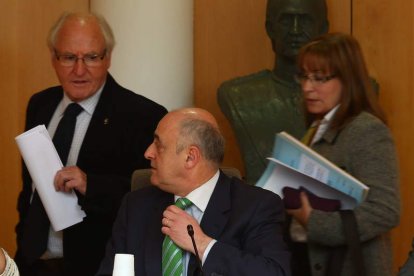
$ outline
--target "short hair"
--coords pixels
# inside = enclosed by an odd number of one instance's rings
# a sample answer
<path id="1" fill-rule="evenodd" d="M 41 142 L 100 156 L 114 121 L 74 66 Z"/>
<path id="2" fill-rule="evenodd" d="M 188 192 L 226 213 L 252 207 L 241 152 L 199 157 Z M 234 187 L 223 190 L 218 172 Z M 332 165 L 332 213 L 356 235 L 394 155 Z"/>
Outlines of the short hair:
<path id="1" fill-rule="evenodd" d="M 224 156 L 225 141 L 224 138 L 217 127 L 214 126 L 210 123 L 204 120 L 197 119 L 191 118 L 187 118 L 182 120 L 179 127 L 179 135 L 177 140 L 176 149 L 177 154 L 179 153 L 187 147 L 191 145 L 197 146 L 200 150 L 203 157 L 207 160 L 219 166 L 223 160 Z"/>
<path id="2" fill-rule="evenodd" d="M 47 40 L 48 47 L 52 50 L 54 50 L 57 37 L 62 27 L 66 21 L 73 18 L 78 19 L 91 20 L 95 20 L 99 26 L 105 42 L 105 47 L 108 53 L 111 53 L 115 45 L 115 40 L 113 32 L 110 26 L 103 16 L 93 13 L 84 13 L 66 12 L 62 14 L 51 28 L 48 35 Z"/>
<path id="3" fill-rule="evenodd" d="M 332 75 L 339 79 L 342 85 L 342 92 L 340 105 L 332 121 L 330 127 L 335 128 L 341 128 L 349 121 L 363 111 L 369 112 L 380 119 L 385 123 L 385 116 L 379 105 L 372 80 L 369 76 L 361 48 L 357 40 L 350 35 L 342 33 L 328 33 L 316 38 L 301 48 L 298 56 L 297 63 L 299 71 L 304 71 L 305 66 L 309 72 L 320 72 Z M 315 119 L 314 115 L 307 113 L 307 123 L 309 124 Z"/>

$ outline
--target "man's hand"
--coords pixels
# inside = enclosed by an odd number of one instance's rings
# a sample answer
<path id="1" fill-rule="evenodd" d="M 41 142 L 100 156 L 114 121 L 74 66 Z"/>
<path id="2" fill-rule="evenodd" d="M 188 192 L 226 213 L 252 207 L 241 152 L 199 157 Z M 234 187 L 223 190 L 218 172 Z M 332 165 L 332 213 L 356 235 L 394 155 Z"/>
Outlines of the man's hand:
<path id="1" fill-rule="evenodd" d="M 301 207 L 297 209 L 290 209 L 286 210 L 288 214 L 292 215 L 302 226 L 306 228 L 310 214 L 311 213 L 313 209 L 305 192 L 300 192 Z"/>
<path id="2" fill-rule="evenodd" d="M 70 192 L 74 189 L 81 193 L 83 195 L 85 195 L 87 186 L 87 176 L 81 169 L 76 166 L 69 166 L 63 168 L 57 172 L 55 176 L 54 183 L 56 191 Z"/>
<path id="3" fill-rule="evenodd" d="M 174 205 L 169 205 L 171 206 L 167 207 L 163 214 L 162 225 L 163 225 L 161 230 L 163 234 L 168 235 L 174 243 L 184 250 L 191 252 L 195 254 L 191 239 L 188 233 L 187 229 L 187 225 L 192 224 L 194 231 L 194 237 L 200 257 L 202 260 L 206 248 L 212 239 L 203 232 L 197 221 L 183 210 Z"/>

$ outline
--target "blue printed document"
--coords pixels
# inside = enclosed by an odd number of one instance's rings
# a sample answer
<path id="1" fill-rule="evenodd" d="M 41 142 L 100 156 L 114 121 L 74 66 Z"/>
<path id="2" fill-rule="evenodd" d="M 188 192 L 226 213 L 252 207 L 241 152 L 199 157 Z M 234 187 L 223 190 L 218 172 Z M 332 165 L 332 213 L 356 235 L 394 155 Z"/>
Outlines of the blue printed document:
<path id="1" fill-rule="evenodd" d="M 303 186 L 318 196 L 326 198 L 341 200 L 341 209 L 352 209 L 365 200 L 369 188 L 361 182 L 346 172 L 339 168 L 334 164 L 285 132 L 282 132 L 276 135 L 275 144 L 271 158 L 268 158 L 269 162 L 267 169 L 259 180 L 256 185 L 274 192 L 283 198 L 282 188 L 286 186 L 296 188 Z"/>

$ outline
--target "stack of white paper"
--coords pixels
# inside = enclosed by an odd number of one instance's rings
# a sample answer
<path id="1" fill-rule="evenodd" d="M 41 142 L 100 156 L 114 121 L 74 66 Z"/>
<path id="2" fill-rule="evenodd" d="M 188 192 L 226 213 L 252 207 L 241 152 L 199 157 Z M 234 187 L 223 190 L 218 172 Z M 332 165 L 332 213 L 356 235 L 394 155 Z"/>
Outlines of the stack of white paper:
<path id="1" fill-rule="evenodd" d="M 47 130 L 43 124 L 29 130 L 15 138 L 21 154 L 31 176 L 36 189 L 44 206 L 52 226 L 55 231 L 59 231 L 82 221 L 86 214 L 81 209 L 77 202 L 77 198 L 73 190 L 71 193 L 57 192 L 54 187 L 54 179 L 56 172 L 62 168 L 62 163 L 55 148 Z"/>

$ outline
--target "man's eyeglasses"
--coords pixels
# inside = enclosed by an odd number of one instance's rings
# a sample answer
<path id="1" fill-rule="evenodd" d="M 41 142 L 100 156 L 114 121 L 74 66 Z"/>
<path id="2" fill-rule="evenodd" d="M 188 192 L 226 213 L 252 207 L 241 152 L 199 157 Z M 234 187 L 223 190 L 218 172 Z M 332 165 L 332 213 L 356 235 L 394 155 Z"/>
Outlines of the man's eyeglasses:
<path id="1" fill-rule="evenodd" d="M 87 54 L 82 57 L 79 57 L 73 54 L 60 54 L 54 49 L 55 56 L 56 58 L 62 66 L 67 67 L 72 67 L 76 64 L 79 59 L 82 60 L 87 67 L 98 67 L 101 65 L 104 58 L 106 54 L 106 50 L 105 48 L 102 54 Z"/>
<path id="2" fill-rule="evenodd" d="M 302 85 L 306 83 L 305 82 L 309 80 L 313 86 L 319 86 L 335 78 L 337 76 L 333 74 L 328 76 L 313 75 L 301 74 L 301 73 L 295 75 L 295 79 L 297 83 Z"/>

